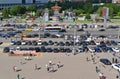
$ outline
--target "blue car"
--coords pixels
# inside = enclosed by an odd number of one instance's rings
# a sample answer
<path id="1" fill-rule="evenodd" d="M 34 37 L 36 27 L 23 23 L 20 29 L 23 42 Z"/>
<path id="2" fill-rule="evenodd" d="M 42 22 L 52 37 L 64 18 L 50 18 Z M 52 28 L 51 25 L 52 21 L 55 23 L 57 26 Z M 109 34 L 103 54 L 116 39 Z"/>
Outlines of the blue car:
<path id="1" fill-rule="evenodd" d="M 106 65 L 112 65 L 112 64 L 109 59 L 105 58 L 101 58 L 100 61 L 101 62 Z"/>

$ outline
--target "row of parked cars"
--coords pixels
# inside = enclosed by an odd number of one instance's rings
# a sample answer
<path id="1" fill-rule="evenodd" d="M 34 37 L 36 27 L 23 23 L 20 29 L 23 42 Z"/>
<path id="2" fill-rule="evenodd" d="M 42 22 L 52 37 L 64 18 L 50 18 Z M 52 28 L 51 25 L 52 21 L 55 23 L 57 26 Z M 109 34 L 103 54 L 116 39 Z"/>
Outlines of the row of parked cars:
<path id="1" fill-rule="evenodd" d="M 69 53 L 72 52 L 71 48 L 63 48 L 65 47 L 54 48 L 42 46 L 40 47 L 15 47 L 17 48 L 9 47 L 5 47 L 3 50 L 4 53 L 10 52 L 16 50 L 24 51 L 22 50 L 26 51 L 29 50 L 30 51 L 34 51 L 35 50 L 37 52 L 48 52 L 48 53 L 52 52 L 56 53 L 60 52 L 64 53 L 65 52 Z"/>

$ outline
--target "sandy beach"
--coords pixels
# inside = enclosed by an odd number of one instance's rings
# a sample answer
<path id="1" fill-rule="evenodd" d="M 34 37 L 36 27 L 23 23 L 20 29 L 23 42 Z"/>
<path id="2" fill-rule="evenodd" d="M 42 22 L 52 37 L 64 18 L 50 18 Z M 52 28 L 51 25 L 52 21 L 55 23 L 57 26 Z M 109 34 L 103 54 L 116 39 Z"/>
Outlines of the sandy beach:
<path id="1" fill-rule="evenodd" d="M 0 72 L 0 79 L 17 79 L 17 74 L 21 75 L 20 76 L 20 78 L 27 79 L 99 79 L 99 75 L 100 74 L 96 73 L 95 68 L 97 65 L 99 68 L 101 73 L 102 72 L 107 78 L 108 79 L 116 79 L 116 74 L 117 76 L 118 72 L 110 66 L 103 65 L 103 64 L 99 62 L 99 59 L 100 58 L 104 58 L 106 57 L 110 59 L 111 60 L 112 55 L 107 53 L 97 53 L 95 59 L 96 64 L 93 64 L 92 61 L 86 61 L 86 57 L 88 57 L 90 60 L 91 53 L 80 53 L 76 55 L 69 54 L 67 57 L 64 53 L 42 53 L 41 56 L 36 57 L 32 57 L 32 60 L 26 61 L 23 56 L 8 56 L 7 54 L 3 54 L 3 52 L 0 56 L 0 67 L 1 65 Z M 45 65 L 48 64 L 49 60 L 51 60 L 55 65 L 54 64 L 54 69 L 56 69 L 56 72 L 47 72 Z M 59 60 L 63 66 L 64 67 L 58 68 L 57 68 L 56 64 Z M 18 69 L 21 69 L 21 71 L 15 72 L 13 70 L 13 66 L 17 66 Z M 39 68 L 40 66 L 40 69 L 35 71 L 34 66 L 36 63 Z M 23 63 L 24 62 L 25 63 L 21 65 L 20 62 L 21 59 Z M 96 57 L 100 57 L 98 58 Z"/>

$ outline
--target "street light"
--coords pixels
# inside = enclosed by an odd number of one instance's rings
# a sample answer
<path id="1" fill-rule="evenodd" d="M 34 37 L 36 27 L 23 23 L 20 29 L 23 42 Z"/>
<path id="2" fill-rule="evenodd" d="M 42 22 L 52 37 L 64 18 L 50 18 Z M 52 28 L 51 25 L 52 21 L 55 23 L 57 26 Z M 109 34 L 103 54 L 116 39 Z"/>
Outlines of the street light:
<path id="1" fill-rule="evenodd" d="M 120 27 L 119 25 L 118 32 L 118 40 L 119 38 L 119 31 Z"/>
<path id="2" fill-rule="evenodd" d="M 41 27 L 41 21 L 39 25 L 38 23 L 39 31 L 39 40 L 41 38 L 40 33 L 41 28 L 40 30 Z"/>
<path id="3" fill-rule="evenodd" d="M 75 43 L 76 35 L 76 31 L 75 26 L 76 28 L 76 22 L 73 29 L 74 29 L 73 41 L 74 41 L 72 52 L 74 56 L 76 51 L 75 48 Z M 75 19 L 74 21 L 76 21 Z"/>

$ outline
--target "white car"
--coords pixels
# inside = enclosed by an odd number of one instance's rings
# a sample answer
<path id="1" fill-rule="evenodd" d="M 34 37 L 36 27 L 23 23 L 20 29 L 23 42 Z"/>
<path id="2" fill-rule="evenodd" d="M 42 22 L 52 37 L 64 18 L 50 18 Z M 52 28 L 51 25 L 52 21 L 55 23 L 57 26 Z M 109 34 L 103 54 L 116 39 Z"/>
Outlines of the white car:
<path id="1" fill-rule="evenodd" d="M 38 40 L 38 45 L 41 45 L 42 43 L 42 41 L 40 40 Z"/>
<path id="2" fill-rule="evenodd" d="M 22 43 L 22 45 L 26 45 L 26 41 L 22 41 L 21 45 Z"/>
<path id="3" fill-rule="evenodd" d="M 118 52 L 120 52 L 119 48 L 115 47 L 117 48 L 112 47 L 113 51 Z"/>
<path id="4" fill-rule="evenodd" d="M 115 69 L 120 71 L 120 63 L 118 64 L 112 64 L 112 67 Z"/>

